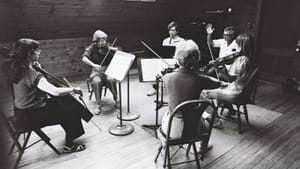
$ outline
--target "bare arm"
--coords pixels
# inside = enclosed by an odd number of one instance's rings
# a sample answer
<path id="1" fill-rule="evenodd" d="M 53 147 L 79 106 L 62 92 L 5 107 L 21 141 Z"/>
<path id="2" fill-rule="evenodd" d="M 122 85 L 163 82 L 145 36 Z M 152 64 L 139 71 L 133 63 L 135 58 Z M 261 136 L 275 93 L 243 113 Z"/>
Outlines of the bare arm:
<path id="1" fill-rule="evenodd" d="M 94 63 L 88 58 L 84 56 L 82 59 L 83 62 L 88 65 L 94 68 L 99 71 L 102 71 L 102 73 L 105 69 L 106 68 L 102 66 Z"/>
<path id="2" fill-rule="evenodd" d="M 51 95 L 56 96 L 62 96 L 72 93 L 72 92 L 77 93 L 82 90 L 80 88 L 68 87 L 57 87 L 50 83 L 48 81 L 46 78 L 42 77 L 39 81 L 37 86 L 40 90 L 45 92 Z"/>
<path id="3" fill-rule="evenodd" d="M 207 37 L 207 42 L 209 45 L 213 45 L 212 37 L 211 37 L 214 30 L 214 27 L 213 29 L 212 24 L 208 24 L 206 27 Z"/>

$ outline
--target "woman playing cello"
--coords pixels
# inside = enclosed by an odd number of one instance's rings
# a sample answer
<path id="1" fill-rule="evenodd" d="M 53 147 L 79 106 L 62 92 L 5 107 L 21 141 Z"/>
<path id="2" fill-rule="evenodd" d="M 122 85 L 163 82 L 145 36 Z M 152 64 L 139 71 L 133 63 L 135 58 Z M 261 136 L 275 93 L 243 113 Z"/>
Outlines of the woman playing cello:
<path id="1" fill-rule="evenodd" d="M 19 39 L 15 45 L 15 49 L 9 71 L 11 76 L 11 80 L 13 87 L 14 100 L 15 114 L 20 125 L 25 125 L 31 127 L 44 127 L 46 126 L 60 124 L 66 133 L 64 149 L 65 152 L 75 152 L 85 150 L 85 145 L 73 142 L 74 140 L 84 134 L 84 130 L 82 124 L 80 114 L 77 109 L 65 109 L 58 104 L 52 97 L 49 100 L 48 95 L 55 96 L 63 96 L 72 93 L 81 93 L 81 88 L 65 87 L 57 87 L 48 81 L 43 74 L 34 69 L 34 63 L 38 61 L 41 50 L 39 48 L 40 44 L 38 41 L 31 39 Z"/>

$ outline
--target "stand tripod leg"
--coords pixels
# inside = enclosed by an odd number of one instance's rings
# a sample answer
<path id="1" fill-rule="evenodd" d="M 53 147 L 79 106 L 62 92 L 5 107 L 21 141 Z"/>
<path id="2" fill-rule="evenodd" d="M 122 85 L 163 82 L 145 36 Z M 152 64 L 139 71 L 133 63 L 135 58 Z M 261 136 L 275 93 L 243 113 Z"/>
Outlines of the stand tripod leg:
<path id="1" fill-rule="evenodd" d="M 158 102 L 159 98 L 159 79 L 156 79 L 157 89 L 156 96 L 156 100 L 155 104 L 156 102 L 155 115 L 155 124 L 153 125 L 142 125 L 142 127 L 154 130 L 155 132 L 155 136 L 157 139 L 157 129 L 158 129 L 160 125 L 158 123 L 158 113 L 160 112 L 158 112 L 161 106 L 160 105 L 159 100 Z"/>

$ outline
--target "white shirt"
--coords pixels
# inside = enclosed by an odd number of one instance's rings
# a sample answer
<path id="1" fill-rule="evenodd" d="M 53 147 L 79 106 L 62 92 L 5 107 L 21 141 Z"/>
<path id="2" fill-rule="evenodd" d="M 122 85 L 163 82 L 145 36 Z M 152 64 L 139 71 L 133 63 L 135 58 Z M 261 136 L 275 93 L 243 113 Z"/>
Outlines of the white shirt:
<path id="1" fill-rule="evenodd" d="M 162 45 L 165 46 L 175 46 L 175 47 L 182 42 L 185 41 L 184 39 L 179 36 L 175 36 L 174 38 L 170 39 L 170 37 L 167 38 L 163 40 L 163 41 Z"/>
<path id="2" fill-rule="evenodd" d="M 217 40 L 213 40 L 213 45 L 212 43 L 213 47 L 221 48 L 220 49 L 219 54 L 219 57 L 224 57 L 229 55 L 240 51 L 240 47 L 237 44 L 235 40 L 233 40 L 228 46 L 227 43 L 224 39 L 215 39 Z M 228 71 L 231 66 L 232 65 L 230 65 L 225 65 Z"/>

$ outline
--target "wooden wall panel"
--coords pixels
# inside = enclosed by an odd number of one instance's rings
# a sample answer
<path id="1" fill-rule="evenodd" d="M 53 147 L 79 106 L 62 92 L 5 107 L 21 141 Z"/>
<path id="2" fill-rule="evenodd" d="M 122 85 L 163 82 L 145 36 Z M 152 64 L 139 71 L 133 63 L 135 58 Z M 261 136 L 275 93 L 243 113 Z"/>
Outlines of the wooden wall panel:
<path id="1" fill-rule="evenodd" d="M 85 46 L 91 42 L 91 36 L 96 29 L 102 29 L 111 36 L 110 41 L 112 41 L 114 37 L 118 37 L 117 45 L 122 47 L 126 51 L 130 52 L 144 49 L 140 42 L 143 40 L 151 45 L 156 44 L 161 44 L 162 40 L 168 36 L 167 25 L 171 20 L 177 20 L 187 24 L 193 23 L 193 18 L 202 18 L 206 11 L 220 9 L 225 10 L 231 7 L 233 11 L 230 22 L 244 29 L 247 22 L 254 22 L 258 0 L 230 0 L 226 1 L 214 0 L 191 0 L 187 1 L 179 0 L 157 0 L 153 3 L 133 2 L 128 2 L 120 0 L 37 0 L 0 0 L 0 42 L 12 42 L 22 37 L 27 37 L 36 39 L 42 42 L 42 48 L 41 61 L 45 66 L 48 71 L 58 75 L 63 75 L 74 74 L 87 71 L 87 68 L 81 63 L 80 58 Z M 220 21 L 226 22 L 222 15 Z M 219 17 L 214 15 L 213 20 Z M 193 29 L 186 29 L 189 31 Z"/>

